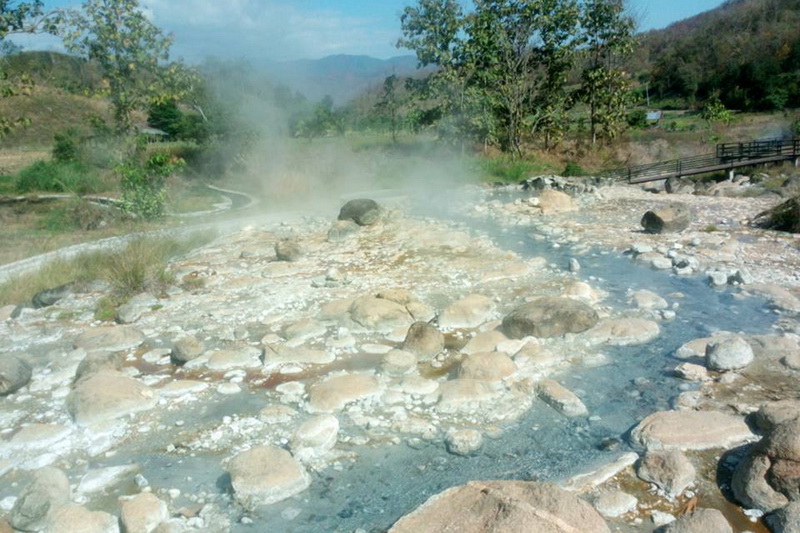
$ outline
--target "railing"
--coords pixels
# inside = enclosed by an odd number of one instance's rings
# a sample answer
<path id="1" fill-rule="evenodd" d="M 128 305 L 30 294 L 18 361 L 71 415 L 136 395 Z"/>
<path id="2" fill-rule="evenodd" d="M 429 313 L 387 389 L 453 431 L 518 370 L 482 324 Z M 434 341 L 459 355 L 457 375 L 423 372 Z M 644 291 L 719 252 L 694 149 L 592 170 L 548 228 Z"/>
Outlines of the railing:
<path id="1" fill-rule="evenodd" d="M 717 145 L 715 153 L 661 162 L 618 169 L 605 173 L 603 177 L 617 181 L 626 181 L 630 183 L 641 183 L 723 170 L 729 170 L 734 168 L 756 164 L 800 158 L 800 139 L 774 139 L 744 143 L 726 143 Z"/>

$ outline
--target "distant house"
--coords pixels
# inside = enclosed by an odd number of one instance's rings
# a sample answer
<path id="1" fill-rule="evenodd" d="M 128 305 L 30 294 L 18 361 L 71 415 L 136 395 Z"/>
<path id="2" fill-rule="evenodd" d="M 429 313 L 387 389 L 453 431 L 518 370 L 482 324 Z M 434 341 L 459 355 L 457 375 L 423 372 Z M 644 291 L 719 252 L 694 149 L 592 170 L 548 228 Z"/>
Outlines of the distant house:
<path id="1" fill-rule="evenodd" d="M 646 118 L 648 125 L 657 126 L 663 117 L 663 111 L 650 111 L 646 113 Z"/>

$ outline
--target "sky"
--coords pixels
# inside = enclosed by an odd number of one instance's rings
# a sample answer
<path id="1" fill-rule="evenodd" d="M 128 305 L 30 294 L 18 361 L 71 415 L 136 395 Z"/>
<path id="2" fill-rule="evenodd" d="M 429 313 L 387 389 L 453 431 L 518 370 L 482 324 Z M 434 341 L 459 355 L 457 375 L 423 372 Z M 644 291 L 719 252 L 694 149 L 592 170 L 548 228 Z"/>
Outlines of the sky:
<path id="1" fill-rule="evenodd" d="M 367 55 L 383 59 L 411 53 L 394 45 L 400 35 L 399 17 L 404 7 L 413 4 L 412 0 L 140 0 L 140 4 L 155 25 L 175 36 L 172 57 L 181 57 L 192 64 L 210 56 L 258 61 L 271 60 L 315 59 L 336 54 Z M 721 5 L 724 0 L 628 0 L 641 31 L 665 27 L 671 23 Z M 26 49 L 60 49 L 56 39 L 39 36 L 25 37 L 14 39 Z M 45 8 L 77 7 L 82 3 L 78 0 L 45 0 Z"/>

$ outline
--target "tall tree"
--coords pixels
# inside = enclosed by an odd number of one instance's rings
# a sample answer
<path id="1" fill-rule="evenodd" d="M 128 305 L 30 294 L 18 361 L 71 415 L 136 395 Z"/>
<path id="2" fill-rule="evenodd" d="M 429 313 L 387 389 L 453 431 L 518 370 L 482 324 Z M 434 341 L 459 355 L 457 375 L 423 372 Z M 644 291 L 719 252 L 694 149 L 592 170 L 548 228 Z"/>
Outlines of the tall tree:
<path id="1" fill-rule="evenodd" d="M 614 138 L 625 123 L 627 105 L 630 98 L 630 87 L 621 66 L 622 62 L 633 51 L 635 22 L 626 14 L 624 0 L 583 0 L 581 21 L 586 62 L 582 75 L 582 83 L 577 96 L 589 106 L 590 136 L 594 145 L 599 133 L 608 138 Z"/>
<path id="2" fill-rule="evenodd" d="M 137 0 L 85 0 L 81 12 L 72 14 L 71 27 L 64 37 L 68 50 L 81 53 L 99 64 L 108 83 L 108 90 L 114 113 L 115 127 L 118 133 L 127 133 L 132 127 L 131 113 L 138 109 L 145 109 L 153 99 L 163 98 L 165 89 L 158 74 L 161 66 L 168 60 L 172 37 L 166 36 L 146 18 Z"/>
<path id="3" fill-rule="evenodd" d="M 465 60 L 475 74 L 477 83 L 492 103 L 503 130 L 500 146 L 518 156 L 522 149 L 523 131 L 527 129 L 534 134 L 546 133 L 547 128 L 556 126 L 556 117 L 563 111 L 567 101 L 564 85 L 568 73 L 574 64 L 579 12 L 577 0 L 476 0 L 476 11 L 468 17 L 466 32 L 468 36 L 466 47 Z"/>

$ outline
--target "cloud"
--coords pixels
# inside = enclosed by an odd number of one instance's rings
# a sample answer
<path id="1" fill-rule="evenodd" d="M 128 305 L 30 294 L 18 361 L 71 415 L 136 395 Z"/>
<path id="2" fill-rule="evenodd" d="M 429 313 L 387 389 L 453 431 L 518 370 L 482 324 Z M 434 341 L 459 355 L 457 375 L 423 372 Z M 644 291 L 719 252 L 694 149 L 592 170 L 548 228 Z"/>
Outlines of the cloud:
<path id="1" fill-rule="evenodd" d="M 208 55 L 247 58 L 251 60 L 313 58 L 342 53 L 372 55 L 385 58 L 398 53 L 394 46 L 399 29 L 387 25 L 387 21 L 371 17 L 349 16 L 335 10 L 297 6 L 306 2 L 283 3 L 260 0 L 228 0 L 224 3 L 217 0 L 143 0 L 142 5 L 157 26 L 175 35 L 174 56 L 182 56 L 189 61 L 199 61 Z"/>

